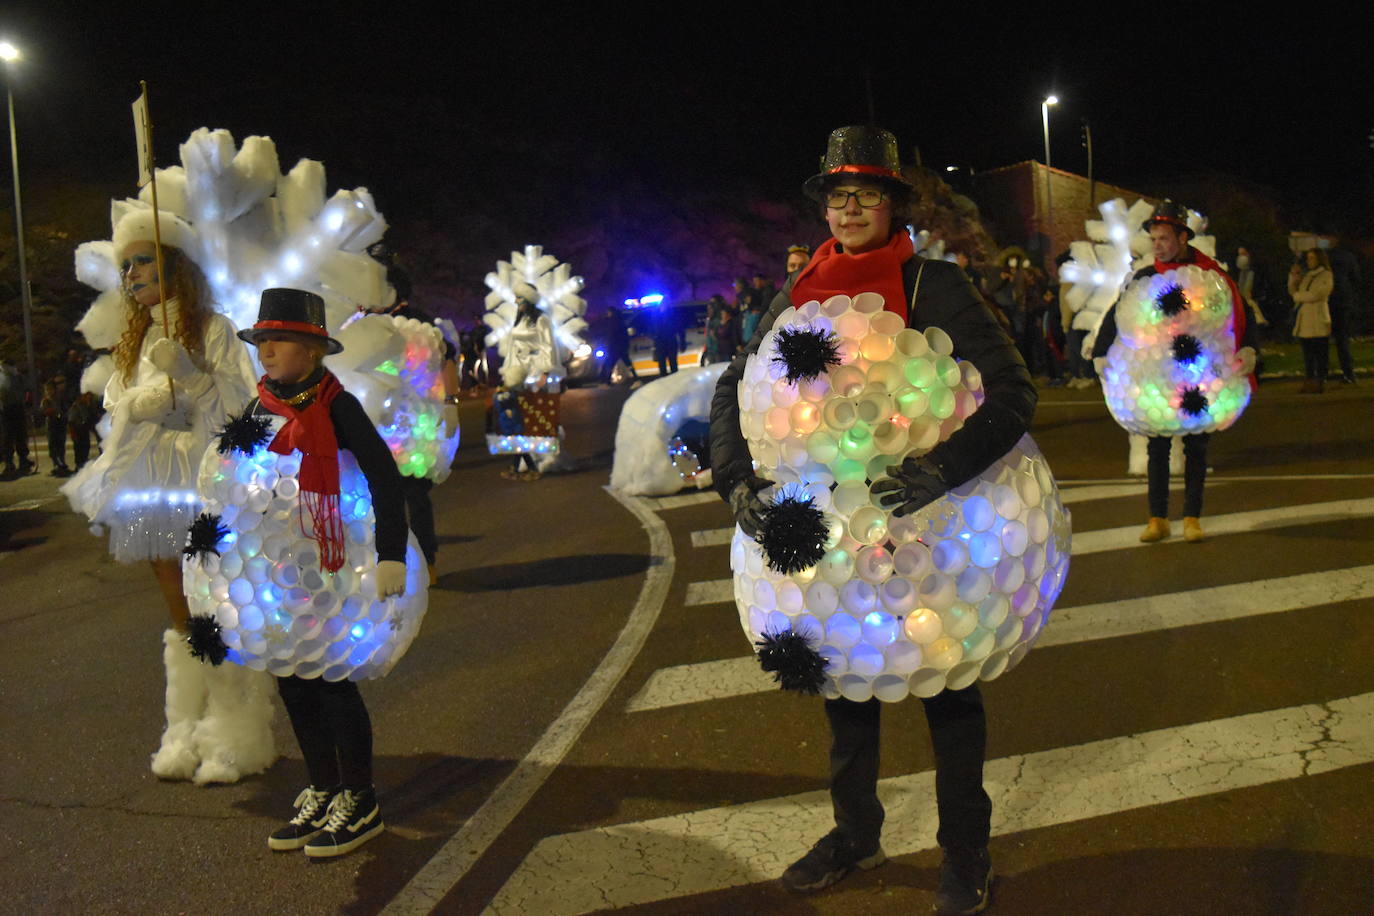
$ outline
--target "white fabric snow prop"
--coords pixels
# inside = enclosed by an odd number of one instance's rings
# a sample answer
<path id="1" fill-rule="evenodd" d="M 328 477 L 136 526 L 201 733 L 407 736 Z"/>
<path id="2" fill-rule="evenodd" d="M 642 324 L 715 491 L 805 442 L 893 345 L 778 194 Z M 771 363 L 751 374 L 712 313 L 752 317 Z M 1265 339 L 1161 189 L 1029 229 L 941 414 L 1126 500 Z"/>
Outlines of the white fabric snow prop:
<path id="1" fill-rule="evenodd" d="M 183 568 L 184 587 L 192 616 L 209 615 L 218 623 L 229 661 L 280 676 L 361 680 L 385 676 L 409 647 L 427 608 L 427 568 L 413 534 L 408 535 L 405 594 L 378 600 L 376 582 L 375 520 L 367 481 L 350 452 L 339 451 L 340 509 L 345 526 L 346 558 L 342 569 L 331 574 L 321 569 L 317 542 L 301 533 L 299 494 L 300 452 L 280 456 L 262 445 L 249 454 L 234 450 L 225 455 L 208 448 L 200 467 L 199 488 L 206 512 L 228 531 L 217 542 L 218 552 L 186 559 Z"/>
<path id="2" fill-rule="evenodd" d="M 1251 394 L 1248 375 L 1243 372 L 1236 354 L 1231 290 L 1223 277 L 1212 271 L 1188 265 L 1134 281 L 1122 296 L 1116 308 L 1117 336 L 1109 349 L 1103 379 L 1104 396 L 1113 418 L 1127 431 L 1148 436 L 1171 436 L 1213 432 L 1227 429 L 1245 409 Z"/>
<path id="3" fill-rule="evenodd" d="M 317 292 L 325 301 L 328 328 L 338 331 L 361 310 L 394 302 L 384 266 L 365 252 L 388 227 L 366 187 L 337 191 L 327 199 L 324 165 L 305 158 L 283 175 L 272 139 L 253 135 L 237 145 L 229 131 L 200 128 L 180 146 L 181 164 L 157 171 L 160 207 L 175 218 L 161 226 L 164 243 L 182 248 L 203 270 L 215 308 L 241 329 L 254 324 L 262 290 L 272 287 L 291 287 Z M 393 374 L 391 385 L 378 378 L 378 365 L 411 366 L 417 351 L 432 348 L 425 333 L 411 330 L 389 337 L 391 351 L 368 351 L 375 362 L 364 371 L 349 352 L 325 360 L 360 401 L 393 450 L 403 474 L 441 480 L 447 475 L 457 440 L 426 439 L 431 426 L 420 417 L 442 417 L 444 389 L 433 385 L 426 358 L 423 372 L 418 366 Z M 112 241 L 87 242 L 77 248 L 77 278 L 101 292 L 78 327 L 93 348 L 112 346 L 125 326 L 116 264 L 121 237 L 151 224 L 151 187 L 145 187 L 138 198 L 112 202 Z M 92 391 L 109 370 L 93 366 L 82 386 Z M 417 438 L 397 427 L 399 413 L 428 445 L 415 448 Z M 391 391 L 392 408 L 384 407 L 380 390 Z M 412 389 L 400 393 L 396 380 Z"/>
<path id="4" fill-rule="evenodd" d="M 629 495 L 659 496 L 675 493 L 688 484 L 697 485 L 704 481 L 703 472 L 698 472 L 690 481 L 685 479 L 670 453 L 674 436 L 686 421 L 696 419 L 709 423 L 711 401 L 717 381 L 728 364 L 723 362 L 703 368 L 669 374 L 642 386 L 623 405 L 616 432 L 614 459 L 610 486 Z"/>
<path id="5" fill-rule="evenodd" d="M 570 266 L 543 252 L 542 246 L 527 245 L 522 252 L 512 252 L 510 261 L 499 261 L 496 271 L 487 274 L 485 281 L 491 292 L 486 296 L 484 322 L 490 329 L 485 345 L 497 347 L 503 362 L 503 380 L 506 374 L 505 363 L 511 364 L 514 374 L 524 376 L 505 381 L 508 387 L 532 383 L 541 375 L 548 373 L 550 386 L 556 386 L 566 373 L 567 357 L 585 344 L 582 335 L 588 326 L 585 319 L 586 303 L 578 294 L 584 286 L 583 278 L 572 275 Z M 533 300 L 543 315 L 534 327 L 524 323 L 516 329 L 517 295 Z"/>
<path id="6" fill-rule="evenodd" d="M 872 292 L 785 310 L 748 361 L 739 386 L 740 422 L 761 475 L 777 482 L 765 495 L 818 509 L 818 563 L 788 572 L 779 571 L 777 559 L 736 527 L 731 549 L 735 597 L 743 629 L 755 645 L 799 636 L 825 660 L 819 690 L 828 697 L 896 702 L 909 695 L 927 697 L 994 678 L 1019 663 L 1038 636 L 1063 585 L 1069 562 L 1070 520 L 1048 466 L 1028 435 L 983 473 L 910 516 L 895 517 L 872 497 L 869 488 L 905 457 L 923 455 L 958 429 L 982 402 L 982 382 L 974 366 L 953 359 L 951 338 L 940 329 L 912 330 Z M 836 335 L 839 362 L 810 381 L 790 382 L 780 342 L 784 330 Z M 762 543 L 771 542 L 766 519 Z"/>

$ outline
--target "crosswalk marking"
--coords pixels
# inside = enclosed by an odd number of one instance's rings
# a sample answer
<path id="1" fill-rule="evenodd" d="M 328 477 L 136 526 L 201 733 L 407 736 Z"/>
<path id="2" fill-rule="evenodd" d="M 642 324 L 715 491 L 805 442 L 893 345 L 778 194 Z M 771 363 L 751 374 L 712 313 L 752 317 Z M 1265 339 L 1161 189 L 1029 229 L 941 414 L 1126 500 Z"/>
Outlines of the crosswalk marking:
<path id="1" fill-rule="evenodd" d="M 1254 532 L 1270 528 L 1312 524 L 1374 514 L 1374 498 L 1366 498 L 1280 507 L 1204 517 L 1203 525 L 1208 537 Z M 1074 533 L 1071 554 L 1075 557 L 1101 552 L 1142 546 L 1139 542 L 1140 524 Z M 730 578 L 688 584 L 687 606 L 733 600 L 733 591 Z M 710 546 L 717 543 L 728 544 L 733 529 L 724 528 L 692 533 L 694 546 Z M 1181 536 L 1173 539 L 1181 543 Z M 697 535 L 702 535 L 700 544 Z"/>
<path id="2" fill-rule="evenodd" d="M 1277 508 L 1204 517 L 1202 521 L 1208 536 L 1247 532 L 1283 524 L 1290 525 L 1311 523 L 1358 515 L 1374 514 L 1374 499 L 1366 498 Z M 1139 524 L 1117 528 L 1074 533 L 1073 554 L 1078 555 L 1138 545 Z M 1061 492 L 1063 503 L 1068 504 L 1146 493 L 1144 484 L 1096 485 Z M 693 548 L 728 545 L 733 537 L 734 526 L 693 531 L 691 537 Z M 1182 485 L 1173 485 L 1170 490 L 1180 490 Z"/>
<path id="3" fill-rule="evenodd" d="M 719 496 L 714 490 L 707 490 L 652 499 L 647 501 L 653 511 L 659 511 L 717 502 L 724 505 Z"/>
<path id="4" fill-rule="evenodd" d="M 1374 761 L 1374 692 L 1341 699 L 1232 717 L 998 759 L 987 763 L 984 783 L 993 803 L 993 835 L 1005 835 L 1327 772 Z M 539 842 L 493 900 L 486 913 L 567 916 L 609 908 L 640 905 L 774 879 L 833 823 L 828 794 L 818 791 L 549 837 Z M 883 842 L 888 855 L 906 855 L 934 847 L 936 824 L 932 771 L 881 780 L 878 791 L 887 810 Z"/>
<path id="5" fill-rule="evenodd" d="M 1054 610 L 1037 646 L 1063 645 L 1294 610 L 1345 601 L 1374 598 L 1374 564 L 1327 571 Z M 626 704 L 627 713 L 778 690 L 772 676 L 762 671 L 752 655 L 658 669 Z"/>

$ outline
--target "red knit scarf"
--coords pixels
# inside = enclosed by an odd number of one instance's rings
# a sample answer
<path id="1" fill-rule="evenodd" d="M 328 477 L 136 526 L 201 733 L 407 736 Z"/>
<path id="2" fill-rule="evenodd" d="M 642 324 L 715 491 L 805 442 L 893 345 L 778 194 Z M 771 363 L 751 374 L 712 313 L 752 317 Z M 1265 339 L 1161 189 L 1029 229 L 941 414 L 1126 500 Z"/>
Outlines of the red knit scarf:
<path id="1" fill-rule="evenodd" d="M 257 387 L 261 403 L 274 413 L 287 418 L 286 423 L 268 446 L 269 450 L 284 455 L 298 449 L 303 455 L 299 475 L 302 508 L 301 533 L 314 538 L 320 549 L 320 567 L 334 573 L 341 568 L 345 558 L 344 530 L 339 506 L 340 478 L 337 440 L 330 414 L 330 404 L 344 389 L 333 374 L 325 371 L 314 397 L 303 409 L 296 409 L 271 392 L 266 385 L 266 376 L 260 379 Z M 310 514 L 312 530 L 306 531 L 304 517 L 306 510 Z"/>
<path id="2" fill-rule="evenodd" d="M 839 250 L 837 239 L 831 238 L 819 247 L 794 284 L 790 299 L 799 305 L 814 299 L 822 301 L 836 295 L 854 296 L 862 292 L 876 292 L 883 296 L 886 308 L 907 320 L 907 305 L 902 279 L 902 265 L 915 254 L 910 237 L 905 231 L 898 230 L 882 248 L 856 254 L 850 254 Z"/>

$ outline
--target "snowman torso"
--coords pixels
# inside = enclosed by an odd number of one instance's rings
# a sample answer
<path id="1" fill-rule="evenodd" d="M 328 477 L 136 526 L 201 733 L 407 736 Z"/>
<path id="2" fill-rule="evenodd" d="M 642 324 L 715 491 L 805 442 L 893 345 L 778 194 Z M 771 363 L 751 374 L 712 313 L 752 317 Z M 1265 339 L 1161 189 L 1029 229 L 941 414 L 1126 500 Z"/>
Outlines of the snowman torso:
<path id="1" fill-rule="evenodd" d="M 1113 418 L 1127 431 L 1148 436 L 1168 436 L 1215 432 L 1228 428 L 1246 408 L 1251 394 L 1248 377 L 1238 370 L 1230 288 L 1223 277 L 1211 270 L 1189 265 L 1135 279 L 1127 288 L 1116 307 L 1117 336 L 1109 348 L 1103 379 L 1103 393 Z"/>
<path id="2" fill-rule="evenodd" d="M 199 472 L 199 492 L 206 509 L 229 532 L 218 543 L 219 554 L 187 559 L 183 567 L 184 587 L 192 615 L 213 615 L 218 622 L 230 661 L 276 675 L 361 680 L 385 675 L 405 652 L 417 633 L 427 606 L 426 568 L 413 535 L 408 536 L 406 590 L 402 596 L 377 599 L 375 521 L 368 484 L 350 451 L 339 450 L 340 510 L 345 532 L 345 563 L 336 573 L 321 569 L 318 545 L 302 528 L 299 479 L 301 452 L 279 455 L 262 445 L 251 452 L 206 450 Z M 284 419 L 268 413 L 274 436 Z"/>
<path id="3" fill-rule="evenodd" d="M 807 500 L 822 512 L 827 534 L 818 563 L 790 573 L 777 570 L 760 544 L 736 528 L 731 551 L 734 591 L 742 626 L 752 641 L 789 630 L 802 636 L 827 661 L 822 692 L 829 697 L 897 701 L 911 694 L 926 697 L 996 677 L 1019 662 L 1040 632 L 1066 575 L 1069 558 L 1069 518 L 1045 461 L 1028 435 L 983 473 L 910 516 L 896 517 L 877 503 L 869 488 L 905 457 L 923 455 L 954 433 L 982 404 L 982 382 L 974 365 L 954 359 L 953 341 L 940 329 L 912 330 L 872 292 L 784 310 L 747 363 L 739 385 L 740 425 L 760 474 L 778 484 L 765 495 Z M 781 337 L 797 331 L 832 337 L 839 361 L 812 379 L 790 382 Z"/>

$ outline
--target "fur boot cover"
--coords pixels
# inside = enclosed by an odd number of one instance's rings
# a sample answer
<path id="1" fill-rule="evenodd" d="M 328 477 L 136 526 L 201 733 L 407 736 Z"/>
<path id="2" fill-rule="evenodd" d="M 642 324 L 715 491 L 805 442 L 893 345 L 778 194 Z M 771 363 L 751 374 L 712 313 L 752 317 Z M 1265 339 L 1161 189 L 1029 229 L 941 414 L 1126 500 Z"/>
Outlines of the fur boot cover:
<path id="1" fill-rule="evenodd" d="M 195 747 L 194 730 L 205 709 L 207 697 L 206 672 L 209 668 L 190 656 L 184 637 L 174 629 L 167 629 L 163 635 L 166 678 L 165 706 L 166 724 L 159 749 L 152 756 L 151 769 L 159 778 L 173 780 L 191 779 L 201 762 Z"/>
<path id="2" fill-rule="evenodd" d="M 196 725 L 192 736 L 199 763 L 192 780 L 198 785 L 235 782 L 242 776 L 264 772 L 277 758 L 271 725 L 274 712 L 271 697 L 274 690 L 273 677 L 265 671 L 257 671 L 230 663 L 213 666 L 201 663 L 208 688 L 208 700 L 203 716 Z"/>

